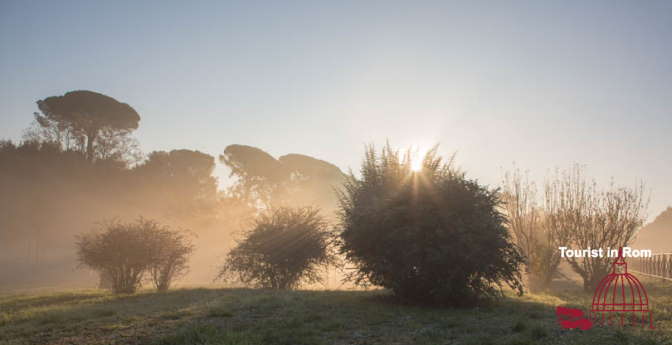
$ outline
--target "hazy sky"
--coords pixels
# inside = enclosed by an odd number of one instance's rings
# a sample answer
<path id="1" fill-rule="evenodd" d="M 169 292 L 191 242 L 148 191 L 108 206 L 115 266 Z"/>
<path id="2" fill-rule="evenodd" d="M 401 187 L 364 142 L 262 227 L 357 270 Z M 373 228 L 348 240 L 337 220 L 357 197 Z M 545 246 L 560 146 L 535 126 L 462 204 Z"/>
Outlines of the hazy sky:
<path id="1" fill-rule="evenodd" d="M 672 1 L 490 1 L 486 2 L 350 1 L 189 2 L 53 1 L 5 1 L 0 2 L 0 138 L 18 139 L 30 122 L 36 100 L 80 88 L 102 92 L 132 105 L 142 117 L 137 136 L 144 152 L 182 148 L 197 149 L 216 156 L 231 143 L 254 145 L 274 154 L 303 153 L 333 162 L 344 170 L 358 167 L 365 143 L 383 144 L 387 137 L 394 146 L 440 144 L 443 153 L 457 152 L 458 163 L 473 177 L 493 186 L 501 180 L 502 170 L 515 164 L 541 179 L 551 169 L 577 163 L 586 164 L 588 173 L 604 183 L 611 177 L 624 186 L 644 180 L 652 193 L 649 215 L 655 216 L 672 202 Z"/>

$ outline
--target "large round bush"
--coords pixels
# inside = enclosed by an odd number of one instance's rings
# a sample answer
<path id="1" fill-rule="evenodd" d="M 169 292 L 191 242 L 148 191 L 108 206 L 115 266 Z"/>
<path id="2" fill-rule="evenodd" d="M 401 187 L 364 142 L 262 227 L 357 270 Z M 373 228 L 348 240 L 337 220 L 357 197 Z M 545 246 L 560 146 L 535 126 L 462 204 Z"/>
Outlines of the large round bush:
<path id="1" fill-rule="evenodd" d="M 358 283 L 369 283 L 391 289 L 397 296 L 405 300 L 446 305 L 471 305 L 484 298 L 501 296 L 501 284 L 507 284 L 518 291 L 522 291 L 518 268 L 523 259 L 511 241 L 505 226 L 505 219 L 498 209 L 500 200 L 497 192 L 480 185 L 452 167 L 450 161 L 445 164 L 433 149 L 426 154 L 419 169 L 414 170 L 410 151 L 403 155 L 388 146 L 378 155 L 373 148 L 368 148 L 361 170 L 361 178 L 350 176 L 341 195 L 341 252 L 355 266 L 349 277 Z"/>

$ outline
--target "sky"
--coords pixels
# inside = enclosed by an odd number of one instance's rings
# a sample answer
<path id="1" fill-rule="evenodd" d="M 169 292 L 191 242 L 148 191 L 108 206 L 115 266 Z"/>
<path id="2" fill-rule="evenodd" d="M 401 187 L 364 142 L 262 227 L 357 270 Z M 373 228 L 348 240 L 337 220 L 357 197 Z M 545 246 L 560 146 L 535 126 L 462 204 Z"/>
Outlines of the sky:
<path id="1" fill-rule="evenodd" d="M 650 194 L 650 219 L 672 204 L 672 1 L 365 1 L 175 1 L 0 1 L 0 138 L 18 140 L 30 123 L 36 100 L 80 89 L 102 92 L 134 107 L 141 116 L 140 128 L 134 133 L 144 152 L 188 148 L 218 156 L 229 143 L 257 146 L 276 156 L 299 152 L 332 162 L 344 170 L 358 170 L 366 144 L 427 148 L 439 142 L 442 155 L 456 154 L 456 162 L 473 178 L 494 187 L 514 164 L 540 181 L 554 169 L 581 163 L 598 182 L 632 186 L 643 180 Z M 227 183 L 225 168 L 217 167 L 221 182 Z"/>

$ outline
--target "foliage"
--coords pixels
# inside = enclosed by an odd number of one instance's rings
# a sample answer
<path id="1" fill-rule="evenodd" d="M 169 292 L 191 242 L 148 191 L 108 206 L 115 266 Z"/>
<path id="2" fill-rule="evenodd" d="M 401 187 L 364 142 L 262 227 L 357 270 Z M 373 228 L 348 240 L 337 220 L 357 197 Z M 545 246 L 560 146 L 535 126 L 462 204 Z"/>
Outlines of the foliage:
<path id="1" fill-rule="evenodd" d="M 130 175 L 124 163 L 112 160 L 88 161 L 81 152 L 64 150 L 55 142 L 25 142 L 17 144 L 7 141 L 0 144 L 0 228 L 0 262 L 3 272 L 0 276 L 0 285 L 7 287 L 11 285 L 32 284 L 48 285 L 75 274 L 71 269 L 74 262 L 72 246 L 72 236 L 83 231 L 98 219 L 108 218 L 130 203 L 128 196 L 134 192 L 128 189 Z"/>
<path id="2" fill-rule="evenodd" d="M 337 167 L 331 163 L 305 155 L 297 154 L 288 154 L 278 158 L 278 161 L 291 171 L 291 177 L 292 183 L 290 191 L 291 200 L 290 201 L 292 205 L 316 205 L 325 213 L 330 213 L 337 210 L 338 206 L 338 199 L 336 191 L 342 185 L 345 180 L 345 174 Z"/>
<path id="3" fill-rule="evenodd" d="M 282 164 L 269 154 L 262 150 L 254 147 L 243 145 L 228 145 L 219 160 L 231 169 L 230 177 L 235 177 L 239 180 L 231 189 L 232 194 L 256 207 L 262 207 L 269 208 L 275 205 L 279 207 L 281 194 L 283 194 L 291 174 Z"/>
<path id="4" fill-rule="evenodd" d="M 322 280 L 320 268 L 334 262 L 334 258 L 330 248 L 330 233 L 327 222 L 320 216 L 318 209 L 306 207 L 307 208 L 280 208 L 264 212 L 256 219 L 252 228 L 245 233 L 242 240 L 228 255 L 218 277 L 227 280 L 238 280 L 243 283 L 265 288 L 280 289 L 295 289 L 302 283 L 309 284 L 316 283 Z"/>
<path id="5" fill-rule="evenodd" d="M 3 272 L 0 276 L 0 286 L 8 288 L 54 285 L 65 282 L 72 284 L 90 284 L 91 276 L 83 271 L 73 271 L 72 267 L 76 264 L 72 241 L 73 236 L 88 231 L 98 220 L 116 217 L 128 219 L 141 215 L 169 224 L 194 230 L 198 234 L 199 254 L 220 252 L 222 240 L 229 244 L 233 232 L 241 229 L 244 222 L 257 212 L 235 196 L 220 195 L 214 173 L 215 157 L 196 151 L 188 150 L 158 151 L 149 154 L 146 161 L 134 165 L 114 159 L 87 160 L 84 153 L 77 150 L 66 150 L 55 141 L 26 141 L 19 143 L 0 140 L 0 246 L 0 266 Z"/>
<path id="6" fill-rule="evenodd" d="M 162 216 L 174 218 L 178 216 L 201 216 L 213 213 L 217 198 L 217 180 L 212 174 L 215 166 L 214 157 L 200 151 L 184 150 L 156 151 L 151 153 L 146 161 L 133 168 L 133 172 L 138 178 L 136 188 L 140 190 L 145 190 L 156 197 L 162 199 L 165 206 Z"/>
<path id="7" fill-rule="evenodd" d="M 511 241 L 505 225 L 505 217 L 497 210 L 500 202 L 497 190 L 490 190 L 467 178 L 452 165 L 452 159 L 447 162 L 438 157 L 436 147 L 424 155 L 421 171 L 411 170 L 411 154 L 409 150 L 403 157 L 388 144 L 378 156 L 373 147 L 368 147 L 361 170 L 361 178 L 350 176 L 341 195 L 341 251 L 356 269 L 349 277 L 357 283 L 370 283 L 392 289 L 397 296 L 405 300 L 453 305 L 475 304 L 479 298 L 501 296 L 501 284 L 505 283 L 523 293 L 518 270 L 522 257 Z"/>
<path id="8" fill-rule="evenodd" d="M 149 276 L 151 281 L 157 290 L 162 291 L 168 290 L 173 282 L 187 273 L 189 268 L 188 263 L 189 256 L 193 253 L 194 247 L 187 235 L 187 233 L 183 231 L 172 230 L 164 226 L 158 228 L 154 238 L 152 239 L 151 243 L 154 247 L 152 251 L 154 259 L 148 270 Z"/>
<path id="9" fill-rule="evenodd" d="M 284 206 L 288 207 L 310 205 L 317 206 L 327 213 L 337 208 L 337 198 L 333 188 L 341 185 L 345 177 L 339 168 L 328 162 L 304 155 L 296 154 L 289 154 L 276 159 L 264 151 L 254 147 L 242 145 L 228 145 L 219 160 L 231 169 L 231 176 L 237 179 L 236 183 L 231 187 L 230 192 L 233 196 L 246 201 L 255 208 L 264 209 Z"/>
<path id="10" fill-rule="evenodd" d="M 112 290 L 117 293 L 134 293 L 141 285 L 146 273 L 150 273 L 155 286 L 161 290 L 167 289 L 173 279 L 185 272 L 187 268 L 186 261 L 193 248 L 181 233 L 173 231 L 153 221 L 140 218 L 136 222 L 124 223 L 117 221 L 109 221 L 102 225 L 102 231 L 78 236 L 76 244 L 78 260 L 80 264 L 96 271 L 110 279 Z"/>
<path id="11" fill-rule="evenodd" d="M 136 111 L 126 103 L 122 103 L 111 97 L 95 92 L 83 90 L 69 92 L 61 96 L 52 96 L 36 102 L 43 115 L 35 113 L 35 119 L 39 127 L 28 134 L 64 144 L 66 149 L 77 148 L 86 155 L 87 159 L 92 160 L 100 158 L 108 158 L 116 154 L 123 154 L 123 148 L 128 149 L 127 145 L 132 144 L 125 138 L 129 133 L 137 128 L 140 118 Z M 44 130 L 38 130 L 40 126 Z"/>

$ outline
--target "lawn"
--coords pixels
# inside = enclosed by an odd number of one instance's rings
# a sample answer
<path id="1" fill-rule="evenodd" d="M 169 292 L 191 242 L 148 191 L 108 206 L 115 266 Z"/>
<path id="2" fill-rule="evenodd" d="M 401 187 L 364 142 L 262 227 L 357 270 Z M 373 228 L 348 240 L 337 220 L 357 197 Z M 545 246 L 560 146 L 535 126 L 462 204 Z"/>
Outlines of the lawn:
<path id="1" fill-rule="evenodd" d="M 166 345 L 199 344 L 268 344 L 287 345 L 316 344 L 587 344 L 672 344 L 672 282 L 643 281 L 652 297 L 656 330 L 602 327 L 585 331 L 561 329 L 556 322 L 554 308 L 559 305 L 587 308 L 591 295 L 582 293 L 577 285 L 556 286 L 555 293 L 526 295 L 522 297 L 510 295 L 500 302 L 486 307 L 467 309 L 456 309 L 407 306 L 392 302 L 385 291 L 278 291 L 242 289 L 208 288 L 177 289 L 166 293 L 143 291 L 134 295 L 114 295 L 101 290 L 75 290 L 46 293 L 18 294 L 0 294 L 0 344 L 162 344 Z"/>

